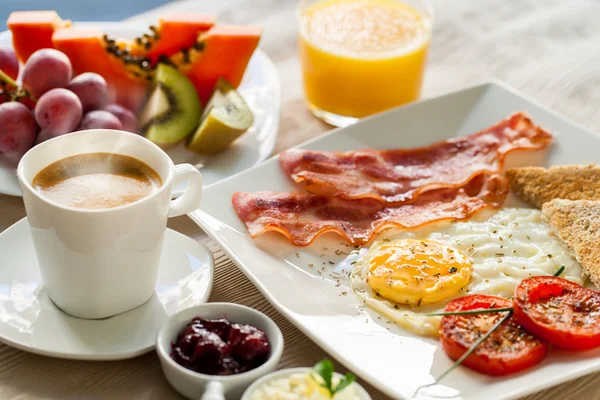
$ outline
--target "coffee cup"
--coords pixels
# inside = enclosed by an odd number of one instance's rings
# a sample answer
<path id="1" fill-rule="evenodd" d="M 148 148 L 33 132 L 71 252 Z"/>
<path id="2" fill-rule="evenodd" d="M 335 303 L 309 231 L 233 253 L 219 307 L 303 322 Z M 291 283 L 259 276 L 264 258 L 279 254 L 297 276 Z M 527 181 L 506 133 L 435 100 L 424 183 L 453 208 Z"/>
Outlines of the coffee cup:
<path id="1" fill-rule="evenodd" d="M 166 227 L 168 218 L 191 212 L 199 207 L 202 193 L 202 176 L 196 168 L 189 164 L 174 165 L 169 156 L 155 144 L 139 135 L 117 130 L 95 129 L 63 135 L 37 145 L 25 154 L 18 165 L 17 174 L 22 191 L 34 245 L 45 290 L 54 303 L 65 312 L 76 317 L 92 319 L 106 318 L 132 309 L 145 303 L 154 293 Z M 57 202 L 34 188 L 32 183 L 37 174 L 49 165 L 66 158 L 88 153 L 111 153 L 134 158 L 144 163 L 156 172 L 162 183 L 155 191 L 136 201 L 110 208 L 95 208 L 75 207 Z M 172 200 L 173 186 L 182 181 L 188 181 L 187 189 L 179 198 Z"/>

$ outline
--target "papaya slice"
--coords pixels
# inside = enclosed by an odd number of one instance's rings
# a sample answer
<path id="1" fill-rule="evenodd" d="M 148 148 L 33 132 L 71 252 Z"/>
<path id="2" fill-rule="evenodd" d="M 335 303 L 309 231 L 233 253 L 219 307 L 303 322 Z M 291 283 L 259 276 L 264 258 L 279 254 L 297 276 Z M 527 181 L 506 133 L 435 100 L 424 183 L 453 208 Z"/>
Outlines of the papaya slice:
<path id="1" fill-rule="evenodd" d="M 154 67 L 158 61 L 159 57 L 169 57 L 183 49 L 191 48 L 196 42 L 199 34 L 206 32 L 216 24 L 216 15 L 199 14 L 171 13 L 159 19 L 158 27 L 150 27 L 152 34 L 147 34 L 136 39 L 132 45 L 132 49 L 139 47 L 143 50 L 138 52 L 138 54 L 144 54 L 151 62 Z"/>
<path id="2" fill-rule="evenodd" d="M 32 53 L 41 48 L 53 47 L 66 54 L 71 61 L 75 73 L 94 72 L 103 76 L 108 83 L 110 100 L 135 112 L 141 108 L 155 66 L 160 61 L 175 65 L 191 80 L 203 104 L 208 101 L 219 78 L 224 78 L 235 87 L 239 86 L 249 61 L 257 46 L 261 35 L 261 28 L 250 26 L 215 26 L 216 19 L 215 15 L 172 13 L 160 19 L 157 27 L 150 27 L 151 33 L 142 36 L 133 41 L 108 39 L 100 29 L 71 27 L 69 21 L 63 21 L 55 11 L 13 12 L 8 22 L 13 35 L 14 46 L 20 60 L 25 62 Z"/>
<path id="3" fill-rule="evenodd" d="M 129 52 L 123 47 L 123 43 L 118 43 L 105 37 L 102 30 L 95 28 L 85 28 L 71 27 L 56 30 L 52 38 L 52 42 L 55 48 L 68 56 L 72 64 L 75 74 L 80 74 L 84 72 L 94 72 L 100 74 L 107 82 L 109 90 L 109 103 L 116 103 L 127 108 L 135 113 L 140 109 L 149 86 L 149 65 L 141 65 L 135 57 L 128 56 Z"/>
<path id="4" fill-rule="evenodd" d="M 171 57 L 171 62 L 177 65 L 180 69 L 193 83 L 203 104 L 209 100 L 219 78 L 224 78 L 234 87 L 238 87 L 251 57 L 258 45 L 262 31 L 261 27 L 249 26 L 218 25 L 213 27 L 199 37 L 197 42 L 191 49 L 177 53 Z"/>
<path id="5" fill-rule="evenodd" d="M 43 48 L 53 48 L 52 36 L 56 29 L 64 27 L 70 26 L 71 22 L 67 20 L 62 20 L 55 11 L 17 11 L 11 13 L 7 21 L 7 24 L 12 33 L 13 46 L 19 60 L 23 63 L 36 51 Z"/>

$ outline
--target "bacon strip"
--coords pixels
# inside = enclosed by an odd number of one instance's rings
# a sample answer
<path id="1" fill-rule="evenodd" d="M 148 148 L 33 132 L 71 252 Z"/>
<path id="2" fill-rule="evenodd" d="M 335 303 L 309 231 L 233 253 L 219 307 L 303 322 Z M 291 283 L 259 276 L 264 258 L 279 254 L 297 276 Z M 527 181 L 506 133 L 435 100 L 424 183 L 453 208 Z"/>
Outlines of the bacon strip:
<path id="1" fill-rule="evenodd" d="M 254 238 L 268 231 L 275 231 L 284 234 L 294 246 L 307 246 L 324 233 L 335 232 L 354 245 L 362 245 L 368 242 L 375 234 L 392 227 L 407 228 L 414 228 L 431 222 L 450 219 L 457 220 L 468 218 L 479 211 L 489 207 L 500 208 L 508 193 L 508 184 L 505 177 L 497 175 L 480 174 L 461 188 L 445 188 L 428 191 L 416 198 L 414 202 L 397 205 L 390 205 L 371 198 L 351 200 L 312 194 L 275 192 L 235 193 L 232 198 L 234 209 L 246 225 L 250 235 Z"/>
<path id="2" fill-rule="evenodd" d="M 502 171 L 505 156 L 513 150 L 539 150 L 548 146 L 552 138 L 550 133 L 537 126 L 523 113 L 516 113 L 497 124 L 471 136 L 451 139 L 421 148 L 378 151 L 370 149 L 344 152 L 330 152 L 294 149 L 281 153 L 280 158 L 281 167 L 294 180 L 312 193 L 349 199 L 370 198 L 389 203 L 395 203 L 408 201 L 433 188 L 462 186 L 476 175 L 485 172 L 493 174 Z"/>

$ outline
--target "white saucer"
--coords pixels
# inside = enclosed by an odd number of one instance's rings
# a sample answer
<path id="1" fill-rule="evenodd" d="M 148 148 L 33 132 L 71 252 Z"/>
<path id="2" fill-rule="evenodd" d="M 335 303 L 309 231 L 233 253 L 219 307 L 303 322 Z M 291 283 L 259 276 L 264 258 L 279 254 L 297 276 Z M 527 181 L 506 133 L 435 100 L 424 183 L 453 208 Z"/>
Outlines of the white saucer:
<path id="1" fill-rule="evenodd" d="M 62 312 L 50 299 L 43 288 L 27 219 L 24 218 L 0 234 L 0 341 L 19 349 L 47 356 L 70 359 L 93 360 L 111 360 L 131 358 L 150 351 L 154 348 L 158 331 L 168 316 L 181 310 L 207 301 L 212 287 L 213 279 L 213 259 L 210 251 L 190 238 L 168 229 L 165 236 L 164 247 L 155 294 L 147 303 L 131 311 L 102 320 L 86 320 L 72 317 Z"/>

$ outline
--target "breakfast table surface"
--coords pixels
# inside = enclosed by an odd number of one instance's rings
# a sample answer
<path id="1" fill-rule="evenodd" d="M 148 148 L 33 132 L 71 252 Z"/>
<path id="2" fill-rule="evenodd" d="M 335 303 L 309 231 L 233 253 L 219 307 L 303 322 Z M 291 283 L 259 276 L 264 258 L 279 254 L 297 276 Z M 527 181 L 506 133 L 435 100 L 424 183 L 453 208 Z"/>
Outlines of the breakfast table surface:
<path id="1" fill-rule="evenodd" d="M 484 0 L 432 0 L 435 11 L 435 25 L 422 97 L 428 98 L 494 79 L 499 79 L 520 90 L 545 105 L 595 132 L 600 132 L 600 26 L 598 22 L 600 3 L 596 0 Z M 35 355 L 0 344 L 0 399 L 51 399 L 74 398 L 97 399 L 181 399 L 163 377 L 155 352 L 125 361 L 101 362 L 69 361 Z M 279 135 L 274 154 L 319 135 L 332 128 L 313 117 L 304 104 L 297 48 L 296 0 L 179 0 L 137 16 L 131 19 L 152 23 L 169 11 L 215 13 L 221 23 L 258 24 L 263 26 L 264 33 L 260 46 L 273 60 L 279 72 L 282 85 L 282 106 Z M 276 311 L 217 245 L 186 216 L 170 220 L 169 227 L 197 240 L 213 250 L 215 261 L 215 279 L 210 301 L 224 301 L 244 304 L 264 312 L 277 322 L 284 334 L 285 349 L 279 368 L 310 366 L 328 355 Z M 531 400 L 600 399 L 600 373 L 595 373 L 525 398 Z M 22 198 L 0 195 L 0 232 L 25 216 Z M 362 382 L 374 399 L 384 399 L 384 395 Z"/>

